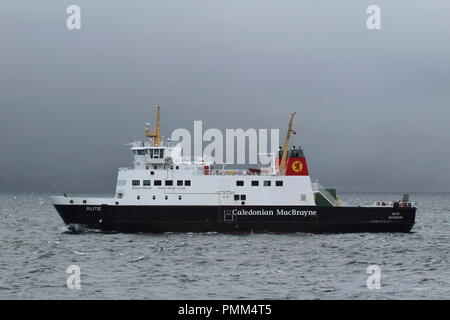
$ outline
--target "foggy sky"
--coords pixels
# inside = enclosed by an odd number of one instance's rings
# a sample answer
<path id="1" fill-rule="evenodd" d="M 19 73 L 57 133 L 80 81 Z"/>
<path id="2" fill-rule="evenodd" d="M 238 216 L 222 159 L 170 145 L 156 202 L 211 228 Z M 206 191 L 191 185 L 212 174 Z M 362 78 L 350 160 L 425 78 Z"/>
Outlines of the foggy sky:
<path id="1" fill-rule="evenodd" d="M 52 0 L 32 1 L 2 0 L 0 4 L 0 191 L 113 192 L 118 167 L 131 166 L 132 155 L 124 144 L 144 135 L 144 122 L 152 122 L 156 103 L 162 106 L 162 132 L 166 137 L 176 128 L 192 129 L 194 120 L 203 120 L 204 128 L 279 128 L 284 134 L 290 112 L 297 111 L 293 145 L 303 145 L 312 177 L 323 184 L 349 190 L 450 191 L 450 0 L 363 1 L 359 0 L 326 1 L 200 0 L 122 1 Z M 366 27 L 366 7 L 377 3 L 382 9 L 382 31 L 369 31 Z M 71 3 L 81 6 L 81 31 L 71 31 L 66 28 L 66 9 Z"/>

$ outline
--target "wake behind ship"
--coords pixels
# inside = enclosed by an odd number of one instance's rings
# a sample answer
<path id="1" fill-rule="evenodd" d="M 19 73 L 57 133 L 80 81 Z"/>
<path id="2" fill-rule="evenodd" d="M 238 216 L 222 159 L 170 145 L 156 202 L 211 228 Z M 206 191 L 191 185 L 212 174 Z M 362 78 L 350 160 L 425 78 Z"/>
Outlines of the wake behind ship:
<path id="1" fill-rule="evenodd" d="M 165 142 L 160 138 L 160 108 L 158 107 L 155 129 L 151 131 L 148 125 L 145 130 L 147 140 L 133 142 L 131 149 L 134 157 L 133 168 L 119 168 L 115 197 L 101 198 L 58 196 L 51 197 L 52 203 L 65 223 L 70 226 L 80 226 L 108 231 L 161 233 L 166 232 L 217 232 L 226 233 L 275 232 L 280 233 L 303 232 L 327 233 L 362 232 L 409 232 L 414 225 L 416 208 L 406 195 L 401 201 L 378 202 L 371 206 L 345 206 L 336 195 L 336 190 L 324 188 L 317 183 L 311 183 L 306 159 L 301 148 L 290 148 L 289 144 L 295 112 L 291 115 L 284 145 L 270 167 L 260 167 L 243 170 L 218 169 L 213 159 L 207 157 L 183 158 L 181 144 L 175 141 Z"/>

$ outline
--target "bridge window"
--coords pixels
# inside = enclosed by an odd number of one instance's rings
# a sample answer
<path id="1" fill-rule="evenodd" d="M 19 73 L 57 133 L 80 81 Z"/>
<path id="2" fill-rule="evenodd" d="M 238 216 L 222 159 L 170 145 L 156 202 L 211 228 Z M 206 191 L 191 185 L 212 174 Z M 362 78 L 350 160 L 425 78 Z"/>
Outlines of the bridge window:
<path id="1" fill-rule="evenodd" d="M 172 186 L 173 184 L 173 180 L 166 180 L 165 183 L 166 186 Z"/>
<path id="2" fill-rule="evenodd" d="M 146 150 L 141 149 L 137 150 L 137 155 L 145 155 L 145 151 Z"/>
<path id="3" fill-rule="evenodd" d="M 283 186 L 283 181 L 276 181 L 276 186 Z"/>
<path id="4" fill-rule="evenodd" d="M 143 180 L 143 186 L 151 186 L 151 180 Z"/>
<path id="5" fill-rule="evenodd" d="M 150 158 L 155 159 L 160 159 L 164 158 L 164 150 L 160 148 L 161 149 L 150 149 L 149 152 Z"/>
<path id="6" fill-rule="evenodd" d="M 253 186 L 259 186 L 259 181 L 252 181 L 251 184 Z"/>
<path id="7" fill-rule="evenodd" d="M 155 180 L 154 182 L 154 186 L 161 186 L 162 185 L 162 181 L 160 180 Z"/>
<path id="8" fill-rule="evenodd" d="M 140 180 L 132 180 L 132 186 L 140 186 Z"/>
<path id="9" fill-rule="evenodd" d="M 244 181 L 240 180 L 239 180 L 237 182 L 236 180 L 236 185 L 239 186 L 244 186 Z"/>
<path id="10" fill-rule="evenodd" d="M 266 181 L 268 180 L 264 181 L 264 186 L 271 186 L 271 181 Z"/>

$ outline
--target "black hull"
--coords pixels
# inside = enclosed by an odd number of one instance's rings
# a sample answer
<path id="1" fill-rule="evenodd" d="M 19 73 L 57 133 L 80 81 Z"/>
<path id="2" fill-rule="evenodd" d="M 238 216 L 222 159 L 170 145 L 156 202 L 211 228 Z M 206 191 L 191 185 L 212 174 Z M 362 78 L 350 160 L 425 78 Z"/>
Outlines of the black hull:
<path id="1" fill-rule="evenodd" d="M 107 205 L 97 206 L 73 205 L 54 205 L 66 225 L 79 225 L 84 227 L 106 231 L 155 233 L 174 232 L 262 233 L 266 232 L 283 233 L 308 232 L 315 233 L 398 232 L 410 232 L 414 224 L 416 208 L 370 207 L 318 207 L 302 206 L 294 207 L 272 206 L 256 207 L 244 206 L 240 207 L 232 206 L 115 206 Z"/>

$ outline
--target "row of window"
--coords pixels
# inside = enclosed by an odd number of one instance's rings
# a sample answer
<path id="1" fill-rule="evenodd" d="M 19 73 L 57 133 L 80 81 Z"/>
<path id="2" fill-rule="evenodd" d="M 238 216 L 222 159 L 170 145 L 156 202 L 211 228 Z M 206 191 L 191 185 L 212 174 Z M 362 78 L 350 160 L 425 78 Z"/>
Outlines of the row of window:
<path id="1" fill-rule="evenodd" d="M 245 201 L 246 199 L 246 195 L 240 195 L 236 194 L 235 196 L 234 194 L 234 200 L 238 201 L 239 200 Z M 178 197 L 178 200 L 182 200 L 182 196 L 180 194 Z M 156 200 L 156 196 L 154 194 L 152 197 L 153 200 Z M 168 196 L 166 195 L 164 196 L 165 200 L 168 200 Z M 140 200 L 140 195 L 137 195 L 137 200 Z M 73 203 L 72 199 L 71 202 L 72 203 Z M 85 201 L 82 203 L 86 203 Z"/>
<path id="2" fill-rule="evenodd" d="M 180 194 L 178 197 L 178 200 L 182 200 L 182 196 Z M 156 200 L 156 196 L 154 194 L 152 197 L 153 200 Z M 168 196 L 166 195 L 164 196 L 165 200 L 168 200 Z M 140 195 L 137 195 L 137 200 L 140 200 Z"/>
<path id="3" fill-rule="evenodd" d="M 159 168 L 155 165 L 154 167 L 153 165 L 153 169 L 156 170 Z M 173 170 L 174 166 L 170 166 L 170 167 L 168 166 L 167 168 L 171 168 L 169 169 Z M 148 164 L 146 167 L 147 171 L 148 169 L 149 171 L 150 167 Z M 179 170 L 179 166 L 175 166 L 175 169 L 178 170 Z M 154 175 L 154 171 L 151 171 L 151 175 Z M 166 167 L 165 164 L 163 168 L 166 169 Z"/>
<path id="4" fill-rule="evenodd" d="M 148 155 L 153 159 L 163 159 L 164 157 L 164 150 L 162 149 L 138 149 L 133 151 L 133 153 L 136 155 Z"/>
<path id="5" fill-rule="evenodd" d="M 242 180 L 237 180 L 236 182 L 236 186 L 244 186 L 244 181 Z M 259 182 L 261 182 L 257 180 L 253 180 L 252 182 L 251 180 L 251 186 L 259 186 Z M 270 180 L 267 180 L 263 181 L 263 186 L 271 186 L 271 182 Z M 283 181 L 275 181 L 275 186 L 283 186 Z"/>
<path id="6" fill-rule="evenodd" d="M 176 185 L 179 186 L 191 186 L 191 181 L 189 180 L 176 180 Z M 165 186 L 173 186 L 175 185 L 173 180 L 165 180 L 164 183 Z M 141 180 L 132 180 L 132 186 L 140 186 L 141 184 Z M 142 185 L 145 186 L 151 186 L 151 180 L 142 180 Z M 162 180 L 154 180 L 153 186 L 162 186 Z M 251 181 L 251 186 L 259 186 L 260 181 L 256 180 L 252 180 L 254 181 Z M 264 180 L 266 181 L 263 181 L 263 186 L 271 186 L 272 181 L 268 180 Z M 242 180 L 237 180 L 236 182 L 236 186 L 244 186 L 244 181 Z M 283 181 L 281 181 L 277 180 L 274 185 L 279 187 L 283 186 Z M 121 185 L 124 185 L 126 181 L 122 180 L 117 184 Z"/>
<path id="7" fill-rule="evenodd" d="M 177 180 L 176 183 L 177 186 L 191 186 L 191 181 L 189 180 Z M 174 181 L 172 180 L 165 180 L 164 183 L 165 186 L 172 186 L 174 185 Z M 141 180 L 132 180 L 132 186 L 140 186 L 141 184 Z M 142 185 L 145 186 L 151 186 L 151 180 L 142 180 Z M 162 186 L 162 180 L 154 180 L 153 183 L 154 186 Z"/>

